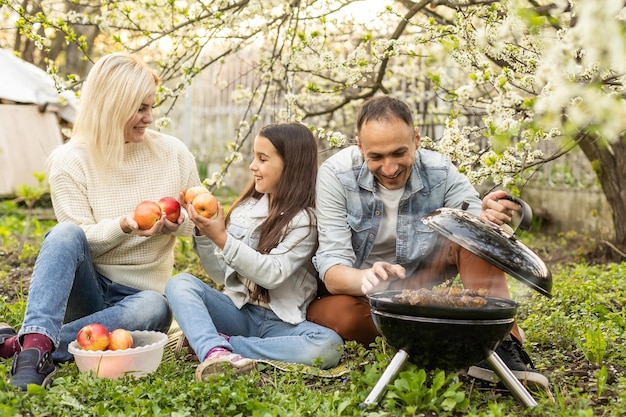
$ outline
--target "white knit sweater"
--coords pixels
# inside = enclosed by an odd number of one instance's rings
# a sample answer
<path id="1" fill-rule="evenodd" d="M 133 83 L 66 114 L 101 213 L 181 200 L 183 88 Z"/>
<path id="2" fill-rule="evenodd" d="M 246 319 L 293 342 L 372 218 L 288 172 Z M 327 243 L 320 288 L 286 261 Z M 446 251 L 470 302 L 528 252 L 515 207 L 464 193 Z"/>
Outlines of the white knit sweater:
<path id="1" fill-rule="evenodd" d="M 140 289 L 151 289 L 163 293 L 167 280 L 171 277 L 174 259 L 173 250 L 177 238 L 173 235 L 158 235 L 146 238 L 138 236 L 134 233 L 125 234 L 119 225 L 121 217 L 134 212 L 135 205 L 144 200 L 156 201 L 168 195 L 177 199 L 181 190 L 200 184 L 194 157 L 181 141 L 171 136 L 157 134 L 154 140 L 156 153 L 151 151 L 145 143 L 126 143 L 123 165 L 113 172 L 99 172 L 88 156 L 85 145 L 70 142 L 56 149 L 51 156 L 49 178 L 53 207 L 58 221 L 76 223 L 85 231 L 96 270 L 114 282 Z M 192 222 L 186 217 L 175 236 L 190 235 L 193 228 Z"/>

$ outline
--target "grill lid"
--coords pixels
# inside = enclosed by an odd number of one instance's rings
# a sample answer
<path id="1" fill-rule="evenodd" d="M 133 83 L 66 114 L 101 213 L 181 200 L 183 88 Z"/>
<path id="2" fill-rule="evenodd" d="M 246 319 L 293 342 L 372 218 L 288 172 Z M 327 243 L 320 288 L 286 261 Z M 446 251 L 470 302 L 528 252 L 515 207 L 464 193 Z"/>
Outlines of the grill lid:
<path id="1" fill-rule="evenodd" d="M 450 208 L 440 208 L 430 213 L 421 220 L 427 225 L 454 242 L 494 265 L 518 280 L 547 297 L 551 297 L 552 281 L 552 276 L 546 265 L 535 253 L 500 226 L 460 209 Z"/>

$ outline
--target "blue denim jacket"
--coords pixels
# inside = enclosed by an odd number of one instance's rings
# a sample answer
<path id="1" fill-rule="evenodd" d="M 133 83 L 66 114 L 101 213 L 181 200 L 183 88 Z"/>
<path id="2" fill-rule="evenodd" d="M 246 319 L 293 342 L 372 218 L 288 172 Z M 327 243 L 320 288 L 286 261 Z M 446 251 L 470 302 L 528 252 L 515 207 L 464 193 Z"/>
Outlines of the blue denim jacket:
<path id="1" fill-rule="evenodd" d="M 310 255 L 317 242 L 316 229 L 310 227 L 312 221 L 306 211 L 301 211 L 291 220 L 280 243 L 266 255 L 255 250 L 258 243 L 260 226 L 267 216 L 269 209 L 269 200 L 266 194 L 258 200 L 251 198 L 232 211 L 229 225 L 226 243 L 222 251 L 207 236 L 193 236 L 194 248 L 198 255 L 202 266 L 214 282 L 224 284 L 224 293 L 230 297 L 239 309 L 250 300 L 249 290 L 238 276 L 247 277 L 269 290 L 271 308 L 281 320 L 295 325 L 305 320 L 306 309 L 315 296 L 317 288 L 317 277 L 313 268 L 308 267 Z"/>
<path id="2" fill-rule="evenodd" d="M 360 269 L 371 251 L 378 232 L 382 217 L 383 205 L 375 177 L 368 169 L 363 157 L 355 145 L 342 150 L 325 161 L 320 168 L 317 180 L 316 201 L 319 247 L 313 260 L 322 281 L 329 267 L 339 264 Z M 468 211 L 479 216 L 482 205 L 478 193 L 465 176 L 461 174 L 446 156 L 429 150 L 417 149 L 416 159 L 399 204 L 397 225 L 396 258 L 387 261 L 405 266 L 408 275 L 418 267 L 421 260 L 427 255 L 435 240 L 435 232 L 420 220 L 433 210 L 443 207 L 461 208 L 464 202 L 469 203 Z"/>

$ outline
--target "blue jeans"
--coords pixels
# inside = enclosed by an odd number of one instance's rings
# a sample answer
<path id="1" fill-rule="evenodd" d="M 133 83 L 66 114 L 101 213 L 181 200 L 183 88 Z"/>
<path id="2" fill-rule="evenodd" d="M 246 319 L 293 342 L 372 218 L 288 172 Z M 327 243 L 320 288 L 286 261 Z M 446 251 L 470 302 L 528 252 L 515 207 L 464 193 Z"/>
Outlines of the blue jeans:
<path id="1" fill-rule="evenodd" d="M 310 365 L 318 363 L 323 370 L 337 365 L 341 356 L 340 346 L 344 343 L 340 336 L 328 328 L 306 321 L 296 324 L 292 324 L 282 321 L 272 310 L 247 303 L 239 310 L 229 297 L 189 274 L 184 273 L 175 276 L 168 281 L 165 292 L 176 320 L 201 362 L 212 348 L 222 347 L 248 358 L 255 359 L 269 359 Z M 231 336 L 229 342 L 219 333 Z"/>
<path id="2" fill-rule="evenodd" d="M 21 341 L 23 335 L 31 333 L 43 334 L 51 339 L 55 347 L 52 357 L 56 362 L 64 362 L 74 359 L 67 349 L 82 327 L 91 323 L 101 323 L 109 329 L 123 328 L 129 330 L 153 330 L 166 332 L 171 322 L 171 314 L 165 297 L 156 291 L 142 291 L 115 283 L 98 273 L 94 267 L 85 233 L 79 226 L 69 223 L 59 223 L 45 235 L 43 243 L 35 265 L 29 291 L 24 319 L 19 335 Z"/>

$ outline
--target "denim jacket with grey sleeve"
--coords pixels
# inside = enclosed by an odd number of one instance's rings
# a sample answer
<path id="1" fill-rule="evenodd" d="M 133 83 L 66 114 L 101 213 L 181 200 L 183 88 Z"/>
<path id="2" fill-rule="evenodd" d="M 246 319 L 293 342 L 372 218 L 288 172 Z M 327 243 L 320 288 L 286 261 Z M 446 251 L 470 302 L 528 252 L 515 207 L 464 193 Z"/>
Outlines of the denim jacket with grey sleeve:
<path id="1" fill-rule="evenodd" d="M 308 305 L 314 299 L 317 288 L 317 277 L 314 270 L 307 266 L 310 262 L 311 254 L 317 243 L 317 232 L 312 219 L 304 210 L 295 215 L 287 227 L 279 244 L 268 253 L 259 253 L 256 249 L 259 239 L 261 225 L 268 215 L 269 205 L 269 198 L 265 195 L 258 200 L 251 198 L 234 209 L 231 214 L 226 243 L 222 251 L 205 236 L 193 236 L 194 248 L 203 267 L 214 282 L 224 284 L 224 293 L 229 296 L 238 308 L 243 307 L 250 299 L 249 291 L 239 277 L 244 277 L 268 289 L 270 297 L 270 307 L 282 321 L 294 324 L 304 321 Z"/>
<path id="2" fill-rule="evenodd" d="M 378 190 L 379 186 L 356 145 L 342 150 L 325 161 L 320 168 L 317 179 L 316 200 L 319 247 L 313 260 L 322 281 L 329 267 L 336 265 L 360 268 L 372 250 L 382 218 L 383 204 Z M 420 220 L 431 211 L 442 207 L 461 208 L 466 201 L 469 205 L 468 211 L 476 215 L 480 214 L 482 204 L 475 189 L 465 176 L 461 174 L 445 155 L 425 149 L 417 149 L 415 162 L 399 203 L 396 236 L 396 258 L 387 261 L 405 266 L 408 275 L 417 268 L 421 260 L 427 255 L 435 240 L 435 232 Z"/>

